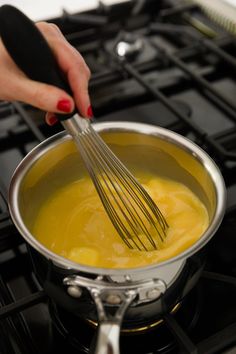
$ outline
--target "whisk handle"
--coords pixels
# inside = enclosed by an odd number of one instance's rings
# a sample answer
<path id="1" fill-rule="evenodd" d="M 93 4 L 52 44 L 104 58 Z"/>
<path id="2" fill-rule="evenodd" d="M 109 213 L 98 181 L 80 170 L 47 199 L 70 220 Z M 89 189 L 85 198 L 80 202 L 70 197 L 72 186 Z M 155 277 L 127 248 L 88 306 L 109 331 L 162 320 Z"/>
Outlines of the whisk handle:
<path id="1" fill-rule="evenodd" d="M 15 7 L 8 5 L 4 5 L 0 7 L 0 35 L 3 43 L 9 54 L 18 67 L 31 79 L 37 81 L 56 86 L 64 90 L 72 96 L 72 93 L 70 88 L 61 71 L 58 66 L 54 56 L 46 40 L 33 22 L 28 17 Z M 75 113 L 75 111 L 69 114 L 57 114 L 57 117 L 61 120 L 65 120 L 72 117 Z"/>

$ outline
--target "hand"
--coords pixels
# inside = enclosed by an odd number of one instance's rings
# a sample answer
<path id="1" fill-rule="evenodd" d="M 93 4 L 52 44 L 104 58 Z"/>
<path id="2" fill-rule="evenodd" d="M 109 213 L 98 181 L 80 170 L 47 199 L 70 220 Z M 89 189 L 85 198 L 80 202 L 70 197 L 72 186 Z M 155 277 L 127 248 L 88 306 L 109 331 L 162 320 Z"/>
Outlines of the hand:
<path id="1" fill-rule="evenodd" d="M 88 83 L 90 76 L 90 71 L 82 57 L 77 50 L 68 43 L 59 29 L 56 25 L 44 22 L 35 23 L 43 35 L 51 48 L 60 68 L 65 75 L 72 90 L 74 99 L 64 91 L 54 86 L 34 81 L 26 77 L 24 73 L 17 67 L 7 52 L 2 42 L 0 41 L 0 100 L 14 101 L 15 100 L 24 102 L 36 107 L 47 112 L 46 116 L 46 120 L 49 125 L 55 124 L 56 118 L 55 113 L 68 113 L 73 112 L 75 105 L 83 117 L 93 117 L 88 91 Z"/>

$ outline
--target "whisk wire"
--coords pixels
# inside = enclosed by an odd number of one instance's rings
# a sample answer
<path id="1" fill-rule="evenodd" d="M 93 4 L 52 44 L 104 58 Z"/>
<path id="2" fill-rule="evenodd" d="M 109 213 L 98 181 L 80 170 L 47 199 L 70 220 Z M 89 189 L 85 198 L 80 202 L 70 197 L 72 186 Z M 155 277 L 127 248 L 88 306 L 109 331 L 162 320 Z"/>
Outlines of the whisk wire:
<path id="1" fill-rule="evenodd" d="M 130 190 L 134 191 L 132 185 L 136 185 L 135 186 L 141 194 L 143 198 L 148 204 L 149 207 L 155 216 L 159 218 L 163 228 L 165 229 L 169 226 L 168 225 L 165 219 L 159 209 L 149 196 L 145 189 L 140 185 L 125 166 L 124 166 L 103 141 L 96 133 L 93 129 L 91 126 L 91 132 L 93 135 L 94 140 L 99 144 L 101 148 L 100 151 L 104 155 L 105 150 L 107 153 L 107 155 L 103 157 L 109 156 L 110 157 L 112 161 L 111 166 L 115 172 L 116 173 L 117 173 L 117 169 L 121 169 L 120 171 L 120 175 L 125 182 L 127 178 L 129 178 L 128 185 L 129 189 L 127 189 L 128 193 Z M 137 199 L 140 204 L 140 197 L 134 192 L 133 197 L 134 195 Z M 149 219 L 154 223 L 154 221 L 151 217 L 150 213 L 146 216 L 148 216 L 152 219 Z M 146 207 L 142 204 L 143 208 L 143 211 L 147 211 Z"/>
<path id="2" fill-rule="evenodd" d="M 91 146 L 87 143 L 90 142 L 86 139 L 83 140 L 85 146 L 81 147 L 86 149 L 86 152 L 90 152 L 92 156 L 87 157 L 91 164 L 90 168 L 92 171 L 93 177 L 95 177 L 95 186 L 98 187 L 98 192 L 101 198 L 103 203 L 105 202 L 105 207 L 109 206 L 109 212 L 111 216 L 115 218 L 117 224 L 123 229 L 124 233 L 122 231 L 122 238 L 126 240 L 126 245 L 128 241 L 129 248 L 133 248 L 130 243 L 127 239 L 127 235 L 131 234 L 135 234 L 136 229 L 131 221 L 127 216 L 127 212 L 126 214 L 120 203 L 122 201 L 126 208 L 130 216 L 134 219 L 134 215 L 132 215 L 128 206 L 125 202 L 124 198 L 120 195 L 119 191 L 116 187 L 112 178 L 106 171 L 103 166 L 104 164 L 103 160 L 99 159 L 99 158 L 95 152 L 94 148 L 93 139 Z M 119 207 L 119 209 L 129 226 L 131 230 L 127 229 L 124 224 L 119 217 L 112 203 L 110 199 L 109 201 L 108 195 L 109 195 L 115 200 L 115 205 Z M 103 176 L 104 173 L 108 179 L 102 177 L 102 181 L 105 185 L 109 192 L 110 193 L 104 193 L 104 188 L 101 182 L 97 176 Z M 135 241 L 135 239 L 129 239 L 135 244 L 136 248 L 141 250 L 139 245 Z M 147 250 L 145 245 L 138 236 L 137 237 L 143 248 Z M 114 192 L 114 188 L 120 198 L 120 200 L 116 198 Z M 97 175 L 93 173 L 96 167 L 99 173 Z M 137 225 L 139 220 L 136 218 L 135 220 Z M 109 166 L 106 166 L 108 170 L 109 170 Z M 110 184 L 108 182 L 109 180 Z"/>
<path id="3" fill-rule="evenodd" d="M 98 160 L 101 162 L 102 172 L 101 176 L 104 177 L 104 173 L 106 175 L 103 181 L 108 187 L 107 179 L 111 186 L 110 192 L 116 192 L 115 194 L 119 197 L 119 201 L 115 200 L 117 201 L 120 207 L 120 201 L 123 205 L 123 209 L 120 208 L 121 213 L 128 223 L 132 231 L 131 235 L 135 235 L 141 244 L 143 248 L 147 250 L 145 244 L 141 240 L 137 231 L 138 228 L 139 232 L 146 235 L 152 247 L 155 247 L 155 244 L 153 240 L 151 235 L 137 210 L 137 205 L 133 205 L 132 200 L 126 192 L 128 191 L 131 196 L 129 188 L 125 190 L 121 187 L 125 187 L 122 179 L 119 174 L 115 174 L 115 170 L 111 164 L 109 165 L 105 163 L 105 170 L 104 167 L 104 162 L 102 158 Z M 91 138 L 92 146 L 95 140 Z M 100 158 L 101 158 L 102 154 L 100 156 L 100 150 L 99 152 Z M 94 155 L 94 149 L 93 152 Z M 125 212 L 124 210 L 125 206 Z M 130 218 L 127 217 L 130 216 Z"/>
<path id="4" fill-rule="evenodd" d="M 129 248 L 135 248 L 139 250 L 144 250 L 157 249 L 159 245 L 158 238 L 162 241 L 164 241 L 165 236 L 168 225 L 162 213 L 149 196 L 147 192 L 138 182 L 94 130 L 92 126 L 88 123 L 87 127 L 82 129 L 77 139 L 76 139 L 79 149 L 102 202 L 112 222 L 122 239 Z M 153 232 L 155 230 L 158 237 L 157 239 Z"/>
<path id="5" fill-rule="evenodd" d="M 103 167 L 102 172 L 99 167 L 102 178 L 104 173 L 108 179 L 104 178 L 103 181 L 112 193 L 114 188 L 120 200 L 124 205 L 126 210 L 131 218 L 131 220 L 127 217 L 127 213 L 122 209 L 120 207 L 120 210 L 132 229 L 133 233 L 135 234 L 137 228 L 133 227 L 133 220 L 136 226 L 144 233 L 148 236 L 149 240 L 153 247 L 155 247 L 155 244 L 146 226 L 135 207 L 128 197 L 126 191 L 132 198 L 136 195 L 132 196 L 129 189 L 125 188 L 125 192 L 122 188 L 122 186 L 126 187 L 122 179 L 122 175 L 117 174 L 114 168 L 114 164 L 107 165 L 107 162 L 102 159 L 103 152 L 98 145 L 99 155 L 98 160 L 101 168 Z M 93 147 L 93 145 L 97 146 L 95 138 L 94 140 L 92 136 L 88 139 Z M 119 201 L 115 197 L 113 193 L 112 195 L 116 202 L 120 205 Z M 137 237 L 142 244 L 145 249 L 145 246 L 137 234 Z M 92 154 L 94 155 L 96 154 L 93 148 Z M 112 187 L 111 189 L 107 181 L 108 180 Z M 105 163 L 107 170 L 103 168 Z M 139 201 L 140 203 L 140 198 Z"/>

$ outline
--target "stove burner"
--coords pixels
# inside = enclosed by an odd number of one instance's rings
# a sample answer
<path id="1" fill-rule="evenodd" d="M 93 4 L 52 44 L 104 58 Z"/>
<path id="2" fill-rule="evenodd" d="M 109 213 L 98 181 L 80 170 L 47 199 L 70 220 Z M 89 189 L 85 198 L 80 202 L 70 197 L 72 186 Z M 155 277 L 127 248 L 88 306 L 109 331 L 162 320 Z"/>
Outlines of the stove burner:
<path id="1" fill-rule="evenodd" d="M 149 323 L 146 325 L 133 328 L 121 328 L 121 333 L 124 334 L 140 334 L 145 333 L 151 330 L 155 329 L 155 328 L 163 323 L 163 319 L 162 319 L 157 320 L 157 321 Z M 181 303 L 177 303 L 170 312 L 170 314 L 175 314 L 179 309 L 181 305 Z M 91 320 L 87 320 L 87 321 L 93 328 L 97 328 L 98 324 L 97 322 Z"/>
<path id="2" fill-rule="evenodd" d="M 133 59 L 139 54 L 140 54 L 143 49 L 144 45 L 143 39 L 140 38 L 130 33 L 124 33 L 115 47 L 116 54 L 121 58 L 129 59 Z"/>
<path id="3" fill-rule="evenodd" d="M 58 348 L 63 349 L 63 345 L 67 347 L 65 349 L 68 353 L 68 343 L 70 347 L 70 354 L 81 353 L 87 353 L 95 346 L 96 340 L 96 333 L 94 326 L 58 307 L 53 303 L 51 302 L 49 308 L 54 327 L 54 334 L 57 339 Z M 147 354 L 157 353 L 166 354 L 176 354 L 176 342 L 165 322 L 165 317 L 159 321 L 157 326 L 146 331 L 125 331 L 121 332 L 120 342 L 121 352 L 123 354 L 129 354 L 132 347 L 132 353 Z M 202 298 L 200 287 L 197 287 L 183 300 L 184 301 L 172 310 L 172 315 L 166 315 L 169 316 L 173 316 L 187 332 L 193 330 L 195 326 L 201 311 Z"/>

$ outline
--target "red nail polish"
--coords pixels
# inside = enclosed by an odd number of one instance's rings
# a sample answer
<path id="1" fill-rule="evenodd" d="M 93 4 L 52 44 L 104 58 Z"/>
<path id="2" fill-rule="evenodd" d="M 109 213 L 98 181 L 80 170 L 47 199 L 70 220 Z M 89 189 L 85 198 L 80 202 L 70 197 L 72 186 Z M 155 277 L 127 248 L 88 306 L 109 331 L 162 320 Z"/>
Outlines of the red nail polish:
<path id="1" fill-rule="evenodd" d="M 90 104 L 87 110 L 87 114 L 89 118 L 93 118 L 94 116 L 93 111 L 91 106 Z"/>
<path id="2" fill-rule="evenodd" d="M 71 112 L 72 106 L 71 101 L 66 99 L 61 99 L 63 100 L 59 100 L 57 104 L 57 109 L 63 112 L 67 113 Z"/>
<path id="3" fill-rule="evenodd" d="M 55 124 L 58 120 L 56 116 L 54 115 L 53 115 L 49 117 L 48 120 L 48 124 L 51 126 Z"/>

